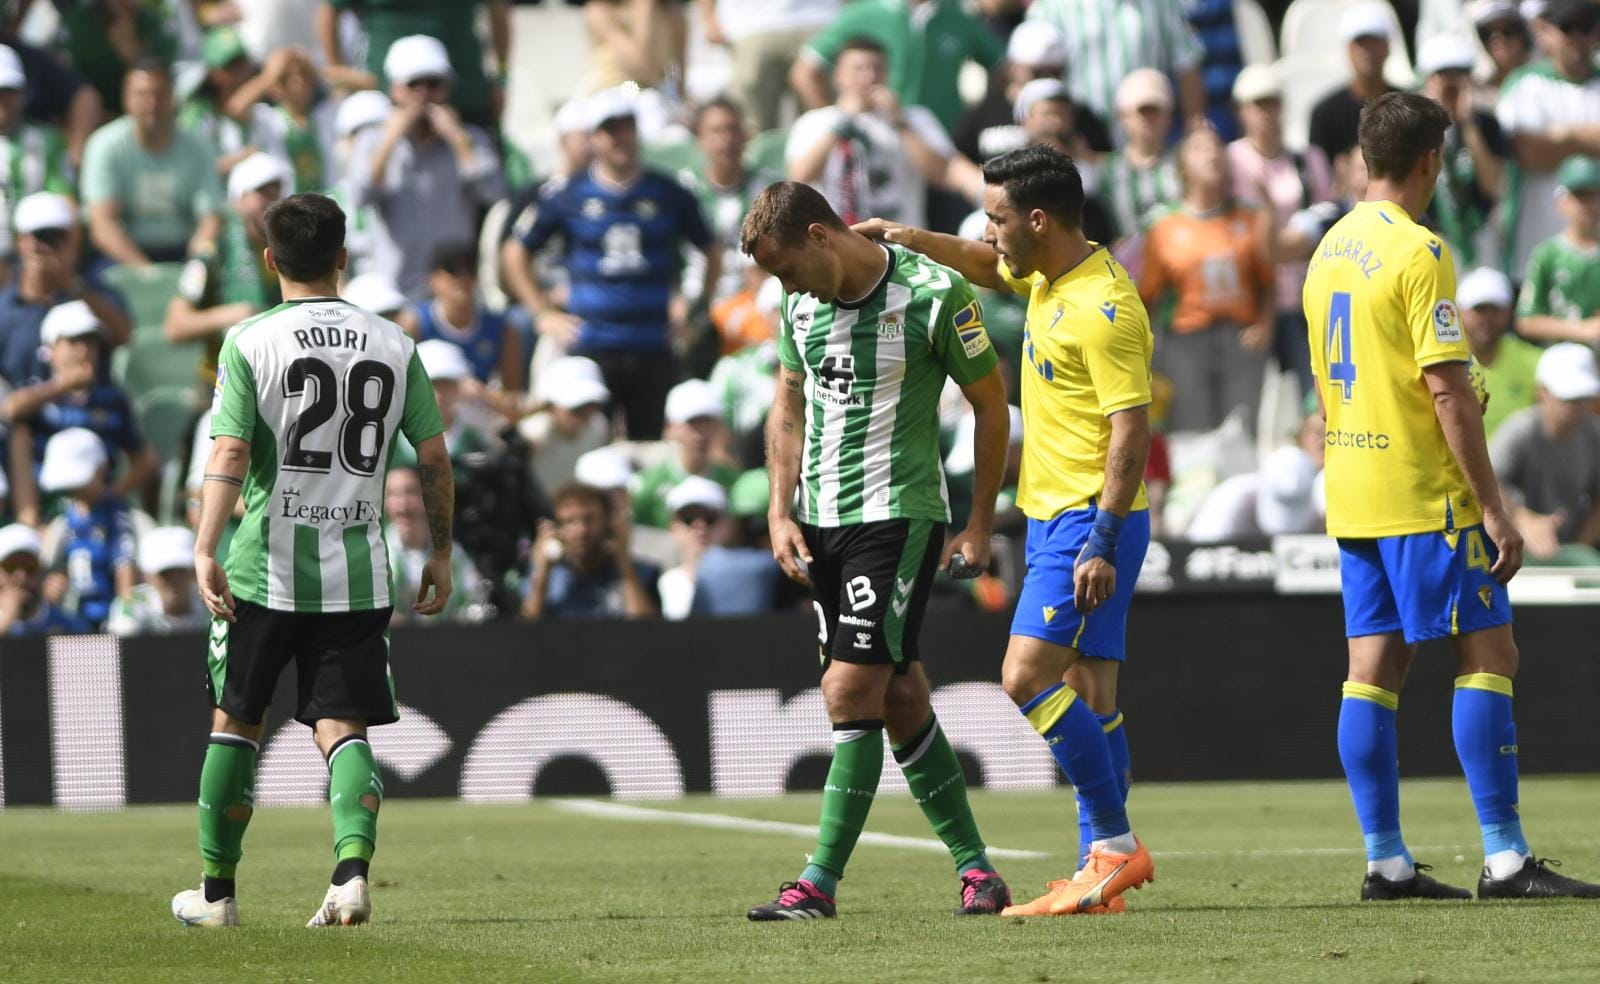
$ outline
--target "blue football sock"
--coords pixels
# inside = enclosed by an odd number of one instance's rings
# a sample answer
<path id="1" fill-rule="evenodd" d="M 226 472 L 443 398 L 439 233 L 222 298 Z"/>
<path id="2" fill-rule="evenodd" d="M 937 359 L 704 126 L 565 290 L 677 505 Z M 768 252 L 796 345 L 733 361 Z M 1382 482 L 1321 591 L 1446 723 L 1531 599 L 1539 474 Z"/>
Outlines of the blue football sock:
<path id="1" fill-rule="evenodd" d="M 1105 735 L 1124 804 L 1126 803 L 1131 783 L 1130 751 L 1122 713 L 1118 710 L 1106 715 L 1097 715 Z M 1079 833 L 1079 867 L 1086 862 L 1093 838 L 1090 822 L 1090 808 L 1080 793 L 1077 798 Z"/>
<path id="2" fill-rule="evenodd" d="M 1124 809 L 1121 787 L 1118 781 L 1105 733 L 1097 717 L 1075 691 L 1063 684 L 1057 684 L 1038 695 L 1021 707 L 1021 711 L 1046 742 L 1057 763 L 1077 791 L 1081 806 L 1087 806 L 1091 840 L 1103 840 L 1127 835 L 1131 829 Z"/>
<path id="3" fill-rule="evenodd" d="M 1486 857 L 1506 851 L 1529 853 L 1518 815 L 1518 745 L 1512 710 L 1512 680 L 1496 674 L 1479 673 L 1456 677 L 1453 707 L 1453 732 L 1457 753 L 1467 780 L 1480 824 Z"/>
<path id="4" fill-rule="evenodd" d="M 1338 728 L 1338 748 L 1356 812 L 1361 824 L 1369 863 L 1400 856 L 1412 862 L 1400 832 L 1399 809 L 1399 782 L 1396 713 L 1399 694 L 1366 684 L 1345 681 Z"/>

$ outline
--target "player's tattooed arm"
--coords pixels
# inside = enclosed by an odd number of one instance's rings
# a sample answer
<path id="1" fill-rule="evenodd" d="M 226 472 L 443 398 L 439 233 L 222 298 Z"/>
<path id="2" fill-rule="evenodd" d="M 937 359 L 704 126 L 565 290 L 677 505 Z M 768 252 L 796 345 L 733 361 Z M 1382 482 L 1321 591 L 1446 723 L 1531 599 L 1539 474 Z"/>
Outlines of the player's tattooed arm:
<path id="1" fill-rule="evenodd" d="M 454 485 L 452 467 L 441 435 L 423 441 L 417 448 L 418 460 L 418 473 L 433 550 L 440 553 L 450 552 L 453 541 Z"/>
<path id="2" fill-rule="evenodd" d="M 1143 477 L 1151 443 L 1148 408 L 1142 406 L 1114 413 L 1110 418 L 1112 432 L 1107 457 L 1104 486 L 1099 500 L 1101 508 L 1118 515 L 1126 515 L 1131 509 Z"/>
<path id="3" fill-rule="evenodd" d="M 765 431 L 770 492 L 768 517 L 774 555 L 787 576 L 801 583 L 809 583 L 802 562 L 809 563 L 810 559 L 802 534 L 791 513 L 801 474 L 802 429 L 806 404 L 804 392 L 805 373 L 782 367 L 780 371 L 780 381 L 768 419 Z"/>

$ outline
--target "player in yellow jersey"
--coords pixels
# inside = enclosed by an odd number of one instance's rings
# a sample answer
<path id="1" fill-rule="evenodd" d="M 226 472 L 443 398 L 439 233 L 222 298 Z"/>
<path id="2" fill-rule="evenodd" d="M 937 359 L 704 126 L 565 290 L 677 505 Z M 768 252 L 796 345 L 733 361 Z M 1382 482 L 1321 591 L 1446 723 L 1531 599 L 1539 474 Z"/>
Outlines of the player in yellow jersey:
<path id="1" fill-rule="evenodd" d="M 1522 539 L 1503 507 L 1486 448 L 1481 401 L 1469 372 L 1470 354 L 1454 299 L 1455 277 L 1449 246 L 1415 221 L 1432 198 L 1450 117 L 1443 107 L 1420 94 L 1397 92 L 1382 96 L 1363 109 L 1358 133 L 1369 176 L 1365 199 L 1329 230 L 1311 260 L 1303 295 L 1318 393 L 1326 418 L 1327 531 L 1339 541 L 1349 663 L 1338 728 L 1338 746 L 1366 843 L 1368 862 L 1362 899 L 1466 899 L 1471 893 L 1437 882 L 1409 854 L 1400 833 L 1396 717 L 1399 694 L 1420 641 L 1449 637 L 1459 660 L 1453 707 L 1454 739 L 1480 821 L 1486 857 L 1478 885 L 1479 898 L 1559 896 L 1600 897 L 1600 887 L 1558 875 L 1530 853 L 1518 819 L 1516 730 L 1510 701 L 1518 662 L 1506 585 L 1522 564 Z"/>
<path id="2" fill-rule="evenodd" d="M 972 283 L 1029 296 L 1022 375 L 1023 457 L 1018 503 L 1028 517 L 1027 569 L 1002 670 L 1002 685 L 1042 737 L 1078 793 L 1082 837 L 1079 869 L 1073 877 L 1050 883 L 1048 893 L 1030 903 L 1009 907 L 1001 915 L 1055 915 L 1123 910 L 1122 893 L 1154 879 L 1153 861 L 1132 832 L 1125 811 L 1129 754 L 1116 703 L 1117 668 L 1124 658 L 1127 614 L 1151 532 L 1142 479 L 1150 442 L 1148 411 L 1153 337 L 1145 309 L 1129 276 L 1104 247 L 1086 240 L 1080 226 L 1085 192 L 1071 158 L 1037 145 L 1009 153 L 984 164 L 987 239 L 975 242 L 877 220 L 860 224 L 857 230 L 904 245 L 959 271 Z"/>

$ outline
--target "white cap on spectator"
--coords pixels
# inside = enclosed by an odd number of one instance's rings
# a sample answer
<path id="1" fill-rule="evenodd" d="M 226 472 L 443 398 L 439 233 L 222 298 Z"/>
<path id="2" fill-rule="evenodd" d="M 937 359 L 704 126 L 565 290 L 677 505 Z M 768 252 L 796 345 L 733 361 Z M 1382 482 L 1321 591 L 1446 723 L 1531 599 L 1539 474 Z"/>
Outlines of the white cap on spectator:
<path id="1" fill-rule="evenodd" d="M 156 575 L 175 569 L 187 570 L 192 568 L 194 561 L 195 535 L 186 527 L 168 526 L 150 530 L 139 538 L 137 560 L 140 570 L 147 575 Z"/>
<path id="2" fill-rule="evenodd" d="M 1313 494 L 1317 470 L 1310 457 L 1298 447 L 1288 446 L 1273 451 L 1262 463 L 1256 505 L 1256 518 L 1262 532 L 1268 535 L 1305 532 L 1315 518 Z"/>
<path id="3" fill-rule="evenodd" d="M 1048 22 L 1040 20 L 1025 20 L 1013 30 L 1008 42 L 1006 56 L 1007 60 L 1015 64 L 1029 66 L 1064 66 L 1067 61 L 1066 47 L 1058 29 Z"/>
<path id="4" fill-rule="evenodd" d="M 75 211 L 70 200 L 62 195 L 50 192 L 37 192 L 24 197 L 17 203 L 13 215 L 13 228 L 19 234 L 30 234 L 45 229 L 71 229 L 76 223 Z"/>
<path id="5" fill-rule="evenodd" d="M 386 94 L 375 90 L 362 90 L 350 94 L 340 102 L 335 118 L 336 133 L 342 139 L 368 126 L 385 122 L 393 108 L 393 104 Z"/>
<path id="6" fill-rule="evenodd" d="M 1508 307 L 1512 305 L 1514 296 L 1510 280 L 1502 271 L 1488 267 L 1478 267 L 1464 276 L 1457 285 L 1456 302 L 1459 309 L 1465 310 L 1485 305 Z"/>
<path id="7" fill-rule="evenodd" d="M 1589 346 L 1574 342 L 1564 342 L 1553 345 L 1542 354 L 1536 366 L 1536 382 L 1556 398 L 1562 400 L 1586 400 L 1600 396 L 1600 374 L 1597 370 L 1594 352 Z"/>
<path id="8" fill-rule="evenodd" d="M 1339 23 L 1339 33 L 1342 41 L 1349 42 L 1366 37 L 1379 37 L 1390 41 L 1392 28 L 1389 8 L 1386 3 L 1372 2 L 1361 2 L 1350 6 L 1344 13 Z"/>
<path id="9" fill-rule="evenodd" d="M 606 491 L 623 490 L 629 487 L 634 471 L 631 460 L 623 449 L 613 446 L 607 446 L 585 453 L 576 460 L 573 478 L 579 483 Z"/>
<path id="10" fill-rule="evenodd" d="M 1169 109 L 1174 105 L 1173 91 L 1170 82 L 1164 74 L 1152 68 L 1143 68 L 1133 71 L 1122 79 L 1118 86 L 1115 97 L 1115 108 L 1120 112 L 1131 111 L 1147 105 L 1158 104 Z"/>
<path id="11" fill-rule="evenodd" d="M 636 94 L 621 86 L 599 91 L 591 95 L 585 102 L 588 129 L 592 131 L 600 129 L 603 124 L 611 120 L 624 118 L 633 119 L 637 117 Z"/>
<path id="12" fill-rule="evenodd" d="M 293 191 L 293 174 L 288 164 L 276 156 L 257 151 L 235 164 L 228 174 L 227 188 L 229 200 L 236 203 L 246 195 L 273 183 L 282 184 L 285 195 Z"/>
<path id="13" fill-rule="evenodd" d="M 460 381 L 469 378 L 472 374 L 471 367 L 460 347 L 442 339 L 430 339 L 417 344 L 416 350 L 423 367 L 432 381 Z"/>
<path id="14" fill-rule="evenodd" d="M 975 468 L 975 455 L 974 440 L 976 428 L 976 415 L 968 411 L 956 424 L 953 445 L 945 460 L 947 471 L 963 474 L 972 472 Z M 1009 406 L 1010 430 L 1010 442 L 1013 446 L 1021 444 L 1023 423 L 1021 411 L 1015 406 Z"/>
<path id="15" fill-rule="evenodd" d="M 718 483 L 710 479 L 700 476 L 691 475 L 684 479 L 671 489 L 666 498 L 667 509 L 674 514 L 683 509 L 693 506 L 698 506 L 724 513 L 727 511 L 728 502 L 726 490 Z"/>
<path id="16" fill-rule="evenodd" d="M 389 82 L 405 85 L 417 79 L 433 77 L 454 77 L 446 49 L 438 39 L 425 35 L 417 34 L 398 38 L 390 46 L 383 60 L 383 72 Z"/>
<path id="17" fill-rule="evenodd" d="M 0 529 L 0 562 L 19 553 L 26 553 L 38 558 L 42 551 L 42 540 L 39 533 L 31 527 L 21 523 L 14 523 Z"/>
<path id="18" fill-rule="evenodd" d="M 13 48 L 0 44 L 0 89 L 22 89 L 27 78 L 19 56 Z"/>
<path id="19" fill-rule="evenodd" d="M 1041 78 L 1029 81 L 1020 90 L 1014 104 L 1014 117 L 1017 123 L 1022 123 L 1033 106 L 1041 101 L 1053 99 L 1069 100 L 1068 92 L 1064 83 L 1058 78 Z"/>
<path id="20" fill-rule="evenodd" d="M 544 401 L 560 408 L 570 410 L 589 405 L 608 403 L 612 395 L 604 382 L 598 365 L 588 358 L 577 356 L 568 356 L 553 361 L 541 372 L 539 389 Z"/>
<path id="21" fill-rule="evenodd" d="M 1531 21 L 1543 17 L 1548 0 L 1522 0 L 1518 7 L 1521 17 L 1526 21 Z"/>
<path id="22" fill-rule="evenodd" d="M 97 471 L 108 464 L 107 452 L 99 436 L 85 428 L 68 428 L 54 434 L 46 444 L 39 480 L 40 488 L 48 492 L 58 492 L 81 488 L 93 478 Z"/>
<path id="23" fill-rule="evenodd" d="M 665 415 L 668 423 L 677 424 L 687 423 L 702 417 L 713 417 L 721 420 L 724 406 L 714 388 L 708 382 L 698 379 L 690 379 L 673 387 L 666 396 Z"/>
<path id="24" fill-rule="evenodd" d="M 581 97 L 572 99 L 562 104 L 555 113 L 553 123 L 558 136 L 588 132 L 591 128 L 587 100 Z"/>
<path id="25" fill-rule="evenodd" d="M 1236 78 L 1232 90 L 1232 97 L 1235 102 L 1241 104 L 1249 104 L 1270 98 L 1282 98 L 1282 83 L 1275 68 L 1269 64 L 1254 64 L 1245 66 Z"/>
<path id="26" fill-rule="evenodd" d="M 1506 0 L 1479 0 L 1468 5 L 1468 11 L 1474 25 L 1478 26 L 1498 20 L 1509 19 L 1523 19 L 1517 3 Z"/>
<path id="27" fill-rule="evenodd" d="M 1470 71 L 1476 60 L 1476 50 L 1471 42 L 1454 33 L 1433 35 L 1420 45 L 1416 63 L 1417 74 L 1425 77 L 1439 72 L 1453 70 Z"/>
<path id="28" fill-rule="evenodd" d="M 59 340 L 97 334 L 102 330 L 100 320 L 84 300 L 73 300 L 54 305 L 46 314 L 41 323 L 40 340 L 46 346 L 52 345 Z"/>
<path id="29" fill-rule="evenodd" d="M 370 271 L 353 278 L 344 287 L 343 298 L 351 304 L 377 314 L 399 311 L 407 305 L 408 300 L 391 277 Z"/>

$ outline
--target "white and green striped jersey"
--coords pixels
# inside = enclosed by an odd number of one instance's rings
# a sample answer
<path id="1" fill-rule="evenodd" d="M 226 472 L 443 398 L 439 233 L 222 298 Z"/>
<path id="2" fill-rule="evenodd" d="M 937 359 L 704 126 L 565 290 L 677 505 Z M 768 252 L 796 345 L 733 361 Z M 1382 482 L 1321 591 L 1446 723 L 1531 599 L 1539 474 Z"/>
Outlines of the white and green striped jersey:
<path id="1" fill-rule="evenodd" d="M 949 521 L 948 499 L 940 457 L 938 402 L 947 377 L 965 386 L 993 370 L 998 362 L 983 324 L 980 306 L 968 282 L 953 270 L 900 247 L 885 247 L 889 262 L 881 281 L 865 299 L 855 303 L 821 303 L 812 295 L 785 295 L 777 351 L 785 368 L 806 374 L 807 423 L 802 458 L 799 519 L 807 524 L 830 527 L 904 518 Z"/>
<path id="2" fill-rule="evenodd" d="M 1182 193 L 1175 152 L 1166 152 L 1151 168 L 1136 168 L 1121 150 L 1106 156 L 1099 166 L 1096 196 L 1110 208 L 1118 239 L 1142 234 L 1162 211 L 1179 203 Z"/>
<path id="3" fill-rule="evenodd" d="M 380 522 L 385 478 L 399 432 L 414 444 L 444 431 L 431 385 L 410 338 L 395 324 L 333 297 L 290 300 L 229 330 L 220 355 L 211 426 L 211 437 L 235 437 L 250 443 L 250 466 L 242 491 L 247 510 L 227 556 L 226 569 L 234 596 L 271 609 L 301 612 L 363 611 L 390 606 L 390 571 Z"/>

